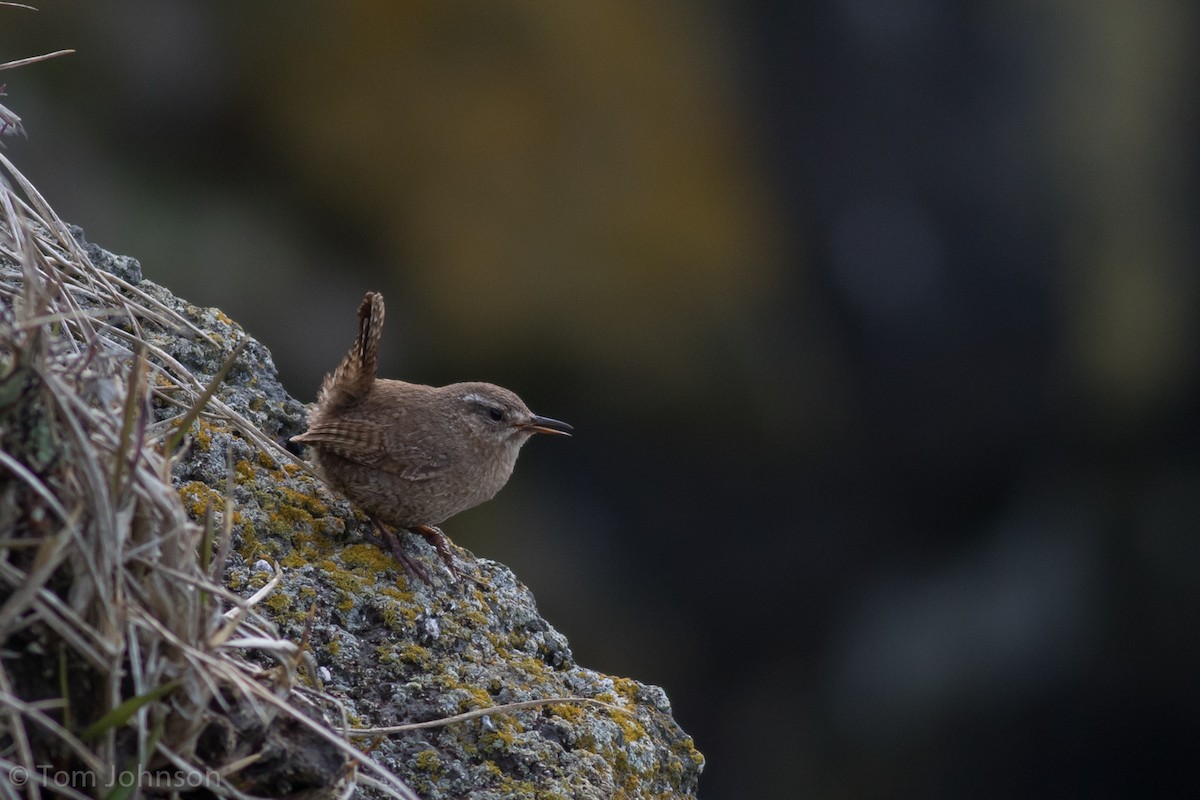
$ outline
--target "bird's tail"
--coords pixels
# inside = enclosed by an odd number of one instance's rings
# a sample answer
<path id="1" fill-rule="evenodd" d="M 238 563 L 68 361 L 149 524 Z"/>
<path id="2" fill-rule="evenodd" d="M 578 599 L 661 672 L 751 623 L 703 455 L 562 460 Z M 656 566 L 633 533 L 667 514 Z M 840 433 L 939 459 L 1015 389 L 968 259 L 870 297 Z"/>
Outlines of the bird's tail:
<path id="1" fill-rule="evenodd" d="M 382 295 L 376 292 L 367 292 L 359 307 L 359 328 L 355 342 L 336 369 L 325 377 L 317 398 L 318 406 L 325 410 L 343 409 L 356 402 L 366 394 L 375 381 L 377 369 L 377 355 L 384 317 L 384 303 Z"/>

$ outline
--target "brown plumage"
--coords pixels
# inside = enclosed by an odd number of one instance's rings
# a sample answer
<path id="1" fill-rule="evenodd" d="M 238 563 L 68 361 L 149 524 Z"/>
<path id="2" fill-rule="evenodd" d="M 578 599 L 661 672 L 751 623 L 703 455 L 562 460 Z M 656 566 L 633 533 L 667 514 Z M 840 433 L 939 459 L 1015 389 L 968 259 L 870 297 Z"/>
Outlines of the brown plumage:
<path id="1" fill-rule="evenodd" d="M 328 482 L 371 516 L 386 537 L 389 533 L 384 524 L 409 529 L 431 539 L 452 571 L 457 572 L 444 535 L 434 527 L 452 516 L 492 498 L 509 480 L 521 446 L 535 433 L 569 435 L 571 425 L 533 414 L 519 397 L 505 388 L 475 381 L 436 387 L 376 378 L 377 354 L 384 316 L 383 296 L 369 291 L 359 307 L 359 331 L 353 346 L 335 370 L 324 378 L 307 430 L 292 441 L 308 444 Z M 388 538 L 389 547 L 420 575 L 421 571 L 400 549 L 393 535 Z"/>

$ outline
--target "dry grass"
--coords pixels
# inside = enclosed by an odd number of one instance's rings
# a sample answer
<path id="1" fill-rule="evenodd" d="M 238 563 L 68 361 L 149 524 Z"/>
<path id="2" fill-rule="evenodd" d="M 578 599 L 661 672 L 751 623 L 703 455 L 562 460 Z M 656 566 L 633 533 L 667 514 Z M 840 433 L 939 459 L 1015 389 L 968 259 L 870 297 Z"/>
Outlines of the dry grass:
<path id="1" fill-rule="evenodd" d="M 62 796 L 120 798 L 202 785 L 217 796 L 348 796 L 361 783 L 393 797 L 416 797 L 397 778 L 379 768 L 346 741 L 335 700 L 297 682 L 303 648 L 279 638 L 273 625 L 254 609 L 271 587 L 247 601 L 222 587 L 221 570 L 228 532 L 190 522 L 169 477 L 181 422 L 198 413 L 217 417 L 281 461 L 291 457 L 261 432 L 215 399 L 187 369 L 147 342 L 142 330 L 158 325 L 205 337 L 181 316 L 118 277 L 97 270 L 44 199 L 0 150 L 0 798 Z M 286 758 L 301 754 L 325 759 L 321 767 L 299 772 Z M 20 118 L 0 104 L 0 124 L 7 135 L 20 130 Z M 154 405 L 179 413 L 155 422 Z"/>

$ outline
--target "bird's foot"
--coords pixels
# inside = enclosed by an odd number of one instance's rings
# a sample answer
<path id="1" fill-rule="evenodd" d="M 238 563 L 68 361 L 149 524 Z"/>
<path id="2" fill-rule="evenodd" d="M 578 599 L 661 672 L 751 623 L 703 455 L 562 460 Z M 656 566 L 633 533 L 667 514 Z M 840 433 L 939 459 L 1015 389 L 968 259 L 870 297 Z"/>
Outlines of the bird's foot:
<path id="1" fill-rule="evenodd" d="M 428 570 L 416 559 L 405 550 L 397 534 L 372 515 L 371 519 L 375 532 L 368 534 L 364 534 L 364 538 L 381 549 L 397 558 L 402 564 L 409 575 L 415 577 L 427 585 L 432 585 Z"/>
<path id="2" fill-rule="evenodd" d="M 429 525 L 418 525 L 409 529 L 425 538 L 435 549 L 441 557 L 453 578 L 464 578 L 472 581 L 484 588 L 490 588 L 486 581 L 466 573 L 459 568 L 451 548 L 451 541 L 438 527 Z"/>
<path id="3" fill-rule="evenodd" d="M 397 533 L 372 515 L 371 518 L 375 533 L 363 535 L 367 540 L 396 557 L 402 564 L 408 573 L 428 585 L 433 583 L 426 567 L 416 558 L 405 549 Z M 426 525 L 420 525 L 407 529 L 426 539 L 435 549 L 445 564 L 452 581 L 461 578 L 469 579 L 484 588 L 491 588 L 487 582 L 469 574 L 460 569 L 451 548 L 451 541 L 438 527 Z"/>

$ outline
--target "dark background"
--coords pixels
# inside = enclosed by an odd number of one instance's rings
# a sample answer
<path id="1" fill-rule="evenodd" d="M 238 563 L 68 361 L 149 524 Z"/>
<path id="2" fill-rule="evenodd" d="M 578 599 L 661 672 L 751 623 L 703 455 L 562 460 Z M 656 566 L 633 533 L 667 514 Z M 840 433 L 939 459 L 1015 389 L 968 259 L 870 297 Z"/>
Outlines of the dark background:
<path id="1" fill-rule="evenodd" d="M 6 152 L 64 217 L 106 248 L 141 259 L 147 276 L 197 304 L 220 306 L 273 350 L 285 385 L 306 400 L 352 341 L 356 303 L 367 288 L 388 297 L 383 374 L 428 383 L 484 378 L 516 389 L 536 411 L 575 423 L 575 439 L 533 442 L 504 494 L 446 526 L 457 543 L 514 567 L 585 665 L 663 685 L 708 760 L 703 797 L 1181 797 L 1195 794 L 1199 723 L 1200 432 L 1197 425 L 1197 109 L 1200 9 L 1192 2 L 865 0 L 817 3 L 182 2 L 46 2 L 35 12 L 0 8 L 0 61 L 70 47 L 78 54 L 3 74 L 9 106 L 24 118 L 28 139 L 5 137 Z"/>

